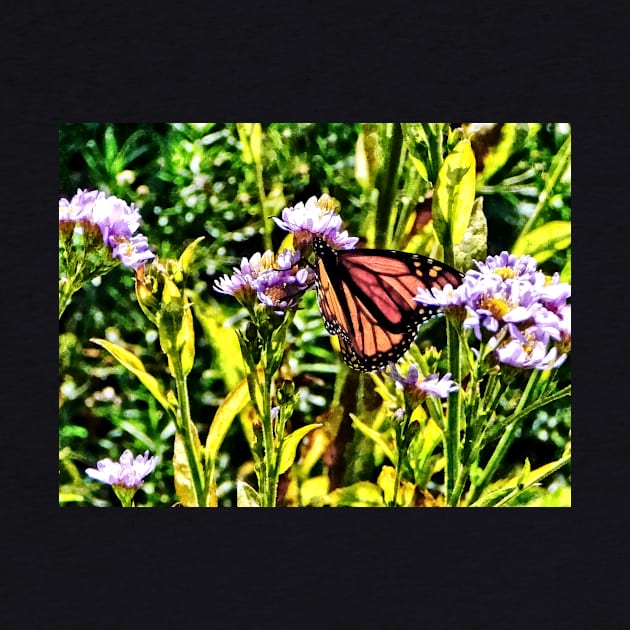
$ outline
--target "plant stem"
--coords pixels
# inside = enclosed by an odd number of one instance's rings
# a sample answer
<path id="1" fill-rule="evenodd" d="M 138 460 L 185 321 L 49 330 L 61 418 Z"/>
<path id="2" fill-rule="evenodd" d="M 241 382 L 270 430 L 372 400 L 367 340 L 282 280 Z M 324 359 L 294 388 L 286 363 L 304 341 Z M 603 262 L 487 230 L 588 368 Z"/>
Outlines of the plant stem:
<path id="1" fill-rule="evenodd" d="M 458 497 L 454 494 L 455 485 L 460 465 L 460 455 L 461 451 L 460 434 L 462 407 L 461 376 L 462 372 L 460 346 L 460 339 L 456 323 L 447 318 L 447 341 L 449 372 L 451 373 L 451 379 L 461 386 L 459 390 L 449 393 L 446 423 L 445 440 L 446 468 L 446 504 L 452 507 L 457 505 Z M 451 238 L 450 228 L 446 230 L 445 241 L 443 245 L 446 264 L 454 265 L 454 248 Z"/>
<path id="2" fill-rule="evenodd" d="M 456 505 L 458 498 L 454 491 L 460 463 L 460 431 L 462 406 L 461 401 L 461 393 L 459 389 L 449 394 L 445 436 L 446 444 L 446 503 L 451 507 Z M 452 378 L 457 384 L 461 383 L 461 367 L 459 347 L 459 337 L 454 323 L 447 320 L 447 344 L 449 356 L 449 369 Z"/>
<path id="3" fill-rule="evenodd" d="M 410 422 L 411 412 L 405 404 L 405 415 L 400 426 L 396 431 L 396 437 L 397 455 L 395 468 L 396 469 L 392 502 L 390 503 L 390 507 L 396 507 L 398 504 L 398 498 L 400 482 L 402 474 L 402 464 L 404 456 L 408 446 L 407 432 Z"/>
<path id="4" fill-rule="evenodd" d="M 514 420 L 508 425 L 492 455 L 476 484 L 471 487 L 469 503 L 474 502 L 492 478 L 500 464 L 504 458 L 516 435 L 519 428 L 522 417 L 520 413 L 526 405 L 540 378 L 541 371 L 533 369 L 524 391 L 520 399 L 514 412 Z"/>
<path id="5" fill-rule="evenodd" d="M 264 447 L 264 456 L 262 464 L 262 486 L 261 499 L 262 507 L 275 507 L 277 490 L 276 475 L 276 454 L 274 446 L 273 421 L 271 415 L 270 377 L 268 378 L 267 370 L 265 370 L 264 380 L 262 388 L 263 405 L 261 422 L 262 420 L 262 424 Z"/>
<path id="6" fill-rule="evenodd" d="M 379 194 L 377 203 L 375 241 L 376 247 L 387 247 L 391 245 L 392 232 L 395 221 L 395 211 L 394 202 L 396 191 L 398 187 L 398 172 L 403 146 L 403 135 L 400 123 L 393 123 L 391 137 L 388 138 L 386 165 L 379 174 L 378 182 Z"/>
<path id="7" fill-rule="evenodd" d="M 184 376 L 179 353 L 175 351 L 170 357 L 174 369 L 179 409 L 179 417 L 180 423 L 177 429 L 183 439 L 184 446 L 191 474 L 197 507 L 205 507 L 209 488 L 204 488 L 204 476 L 202 470 L 202 466 L 195 446 L 193 434 L 191 428 L 193 425 L 190 412 L 190 408 L 186 377 Z"/>

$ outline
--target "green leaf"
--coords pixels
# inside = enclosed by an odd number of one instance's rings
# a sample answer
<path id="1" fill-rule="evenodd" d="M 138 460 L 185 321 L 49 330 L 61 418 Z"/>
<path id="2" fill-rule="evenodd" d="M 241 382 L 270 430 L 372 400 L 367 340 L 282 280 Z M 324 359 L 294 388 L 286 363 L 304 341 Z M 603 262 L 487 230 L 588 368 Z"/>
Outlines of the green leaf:
<path id="1" fill-rule="evenodd" d="M 104 348 L 126 368 L 137 377 L 154 397 L 164 408 L 168 412 L 174 414 L 174 409 L 168 400 L 156 378 L 147 372 L 141 360 L 133 354 L 120 346 L 114 343 L 98 338 L 91 338 L 90 341 Z"/>
<path id="2" fill-rule="evenodd" d="M 383 466 L 382 470 L 378 477 L 377 482 L 378 486 L 383 490 L 384 501 L 387 505 L 391 504 L 394 498 L 396 470 L 390 466 Z M 398 497 L 397 505 L 402 506 L 409 506 L 413 505 L 415 489 L 414 483 L 408 482 L 401 479 L 399 484 L 400 488 L 398 492 Z"/>
<path id="3" fill-rule="evenodd" d="M 537 496 L 523 506 L 525 507 L 555 507 L 553 508 L 571 507 L 571 487 L 567 486 L 563 486 L 556 489 L 555 491 L 546 493 L 541 496 Z"/>
<path id="4" fill-rule="evenodd" d="M 226 385 L 228 390 L 234 389 L 238 384 L 243 376 L 243 360 L 237 335 L 234 328 L 226 325 L 226 317 L 216 302 L 205 303 L 195 291 L 192 295 L 194 312 L 195 316 L 201 325 L 205 336 L 211 346 L 214 353 L 213 360 Z"/>
<path id="5" fill-rule="evenodd" d="M 409 151 L 409 157 L 424 181 L 429 181 L 429 175 L 427 167 L 427 163 L 429 159 L 428 139 L 423 126 L 417 123 L 401 123 L 403 135 Z"/>
<path id="6" fill-rule="evenodd" d="M 191 243 L 189 244 L 181 255 L 178 261 L 184 273 L 188 273 L 195 249 L 199 242 L 203 240 L 206 237 L 202 236 L 196 239 Z"/>
<path id="7" fill-rule="evenodd" d="M 565 249 L 571 245 L 571 221 L 551 221 L 529 232 L 523 236 L 519 237 L 512 249 L 512 253 L 518 256 L 527 254 L 535 258 L 538 263 L 541 263 L 554 255 L 555 252 Z"/>
<path id="8" fill-rule="evenodd" d="M 205 452 L 206 461 L 211 463 L 215 461 L 222 443 L 234 419 L 243 409 L 250 400 L 247 379 L 242 379 L 235 389 L 228 394 L 217 410 L 209 430 L 206 441 Z"/>
<path id="9" fill-rule="evenodd" d="M 283 439 L 281 447 L 280 457 L 279 461 L 278 474 L 284 473 L 292 465 L 295 460 L 297 446 L 304 436 L 316 428 L 323 425 L 320 423 L 312 423 L 298 429 Z"/>
<path id="10" fill-rule="evenodd" d="M 461 242 L 454 246 L 455 256 L 455 265 L 457 269 L 464 271 L 474 267 L 473 259 L 480 260 L 485 260 L 487 253 L 487 243 L 488 233 L 486 217 L 483 211 L 483 197 L 479 197 L 474 201 L 469 223 Z"/>
<path id="11" fill-rule="evenodd" d="M 194 329 L 192 311 L 190 305 L 187 300 L 183 314 L 181 328 L 177 336 L 177 347 L 180 353 L 182 368 L 184 376 L 187 376 L 193 368 L 195 355 L 195 346 Z"/>
<path id="12" fill-rule="evenodd" d="M 259 495 L 252 487 L 245 482 L 239 480 L 237 483 L 237 507 L 260 507 L 261 504 Z"/>
<path id="13" fill-rule="evenodd" d="M 454 149 L 445 159 L 439 171 L 432 202 L 432 210 L 434 226 L 440 242 L 444 245 L 450 242 L 454 245 L 458 244 L 463 238 L 470 221 L 475 195 L 476 176 L 475 171 L 475 158 L 469 140 L 461 140 Z"/>
<path id="14" fill-rule="evenodd" d="M 482 494 L 470 507 L 481 507 L 494 506 L 499 507 L 507 504 L 513 500 L 533 486 L 539 484 L 544 479 L 564 466 L 571 461 L 570 447 L 560 459 L 530 471 L 528 459 L 525 463 L 519 474 L 511 478 L 501 480 L 494 483 L 490 486 L 488 491 Z"/>
<path id="15" fill-rule="evenodd" d="M 501 136 L 498 144 L 491 151 L 485 161 L 483 170 L 480 176 L 480 184 L 485 183 L 504 166 L 513 155 L 524 147 L 527 137 L 537 133 L 540 127 L 537 123 L 532 124 L 528 123 L 503 123 L 501 130 Z"/>
<path id="16" fill-rule="evenodd" d="M 364 423 L 354 414 L 350 413 L 353 424 L 359 431 L 372 440 L 381 448 L 388 459 L 394 464 L 396 463 L 396 455 L 389 444 L 387 442 L 383 434 L 371 428 Z"/>
<path id="17" fill-rule="evenodd" d="M 383 491 L 377 484 L 366 481 L 361 481 L 346 487 L 339 488 L 325 496 L 313 501 L 311 505 L 328 505 L 333 507 L 337 506 L 360 507 L 386 507 L 383 496 Z"/>

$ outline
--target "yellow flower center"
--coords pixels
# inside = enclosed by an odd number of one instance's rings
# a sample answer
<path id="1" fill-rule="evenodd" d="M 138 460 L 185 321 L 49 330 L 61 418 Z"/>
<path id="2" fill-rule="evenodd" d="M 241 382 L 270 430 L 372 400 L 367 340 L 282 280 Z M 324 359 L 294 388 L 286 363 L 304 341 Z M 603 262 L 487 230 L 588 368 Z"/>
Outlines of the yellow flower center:
<path id="1" fill-rule="evenodd" d="M 493 274 L 494 273 L 498 275 L 504 280 L 513 278 L 517 275 L 513 268 L 505 267 L 501 267 L 493 270 Z"/>
<path id="2" fill-rule="evenodd" d="M 480 307 L 485 310 L 489 311 L 495 319 L 500 320 L 510 311 L 510 306 L 504 300 L 497 297 L 490 297 L 486 296 L 481 300 Z"/>

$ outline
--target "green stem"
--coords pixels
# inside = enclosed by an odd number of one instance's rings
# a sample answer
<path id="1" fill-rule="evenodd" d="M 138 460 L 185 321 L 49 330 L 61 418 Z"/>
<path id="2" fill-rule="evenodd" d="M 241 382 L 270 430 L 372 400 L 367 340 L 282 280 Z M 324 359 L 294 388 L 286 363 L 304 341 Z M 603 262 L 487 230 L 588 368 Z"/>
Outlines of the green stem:
<path id="1" fill-rule="evenodd" d="M 524 392 L 519 401 L 515 410 L 512 422 L 508 425 L 492 455 L 476 484 L 471 487 L 469 503 L 474 502 L 493 476 L 503 459 L 517 434 L 522 417 L 521 413 L 540 378 L 541 370 L 532 370 Z"/>
<path id="2" fill-rule="evenodd" d="M 379 191 L 375 227 L 375 246 L 380 247 L 389 247 L 391 243 L 392 232 L 395 221 L 395 211 L 394 204 L 395 192 L 398 186 L 398 171 L 403 148 L 403 135 L 401 125 L 393 122 L 391 136 L 388 140 L 388 146 L 386 166 L 380 173 L 378 185 Z"/>
<path id="3" fill-rule="evenodd" d="M 398 504 L 398 499 L 399 489 L 402 473 L 402 464 L 408 445 L 407 432 L 409 425 L 412 412 L 405 405 L 405 416 L 399 429 L 396 430 L 397 455 L 395 469 L 395 476 L 393 497 L 389 507 L 396 507 Z"/>
<path id="4" fill-rule="evenodd" d="M 446 442 L 446 503 L 451 507 L 457 505 L 458 497 L 454 491 L 460 463 L 460 433 L 462 404 L 461 403 L 461 393 L 459 389 L 449 394 L 445 436 Z M 459 384 L 461 383 L 461 368 L 459 346 L 459 337 L 454 323 L 447 320 L 447 344 L 449 356 L 449 368 L 452 380 Z"/>
<path id="5" fill-rule="evenodd" d="M 261 498 L 262 507 L 275 507 L 277 491 L 276 472 L 276 455 L 274 444 L 273 423 L 271 417 L 270 379 L 268 377 L 266 369 L 262 389 L 263 404 L 262 423 L 264 448 L 262 489 Z"/>
<path id="6" fill-rule="evenodd" d="M 539 215 L 548 204 L 553 190 L 558 180 L 564 173 L 570 160 L 571 152 L 571 136 L 570 133 L 564 143 L 552 161 L 547 179 L 544 188 L 532 213 L 521 231 L 517 242 L 521 240 L 532 228 L 536 221 Z"/>
<path id="7" fill-rule="evenodd" d="M 446 504 L 452 507 L 458 504 L 458 496 L 454 493 L 456 480 L 459 472 L 461 447 L 460 436 L 462 409 L 461 377 L 462 373 L 460 346 L 460 339 L 457 324 L 447 318 L 447 341 L 449 372 L 451 373 L 451 379 L 460 385 L 460 389 L 450 393 L 448 397 L 448 405 L 445 436 L 446 472 Z M 454 266 L 454 248 L 451 238 L 450 227 L 446 232 L 445 242 L 443 243 L 445 260 L 447 264 Z"/>
<path id="8" fill-rule="evenodd" d="M 193 434 L 191 428 L 193 424 L 190 412 L 190 405 L 186 378 L 183 371 L 179 354 L 175 352 L 170 357 L 173 366 L 177 392 L 179 411 L 179 417 L 180 423 L 177 429 L 183 440 L 185 450 L 193 483 L 193 489 L 195 493 L 196 505 L 200 507 L 206 506 L 208 488 L 204 488 L 204 477 L 201 464 L 195 447 Z"/>
<path id="9" fill-rule="evenodd" d="M 421 125 L 424 131 L 426 137 L 429 150 L 427 170 L 429 178 L 433 186 L 436 184 L 437 178 L 443 159 L 443 146 L 442 123 L 422 123 Z"/>
<path id="10" fill-rule="evenodd" d="M 271 228 L 271 223 L 265 215 L 266 199 L 266 195 L 264 186 L 263 169 L 262 163 L 258 160 L 254 160 L 256 179 L 258 193 L 261 210 L 261 217 L 263 228 L 263 238 L 265 249 L 272 249 Z"/>
<path id="11" fill-rule="evenodd" d="M 67 307 L 70 303 L 73 295 L 77 290 L 69 279 L 62 283 L 59 292 L 59 320 L 60 320 Z"/>

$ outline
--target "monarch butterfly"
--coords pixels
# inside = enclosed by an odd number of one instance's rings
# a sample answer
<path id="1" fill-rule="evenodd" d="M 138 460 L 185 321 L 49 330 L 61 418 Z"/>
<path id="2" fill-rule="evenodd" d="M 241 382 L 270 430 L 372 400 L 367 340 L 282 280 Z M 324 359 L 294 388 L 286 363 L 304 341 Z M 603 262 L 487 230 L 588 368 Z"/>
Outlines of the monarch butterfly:
<path id="1" fill-rule="evenodd" d="M 383 368 L 390 362 L 396 362 L 409 348 L 416 337 L 419 325 L 439 314 L 439 307 L 423 305 L 413 300 L 419 288 L 442 287 L 450 283 L 454 288 L 462 283 L 463 274 L 450 266 L 422 255 L 390 250 L 369 249 L 349 250 L 334 250 L 323 238 L 316 237 L 312 243 L 316 257 L 314 266 L 319 307 L 329 334 L 338 335 L 342 357 L 349 366 L 358 371 L 375 371 Z"/>

